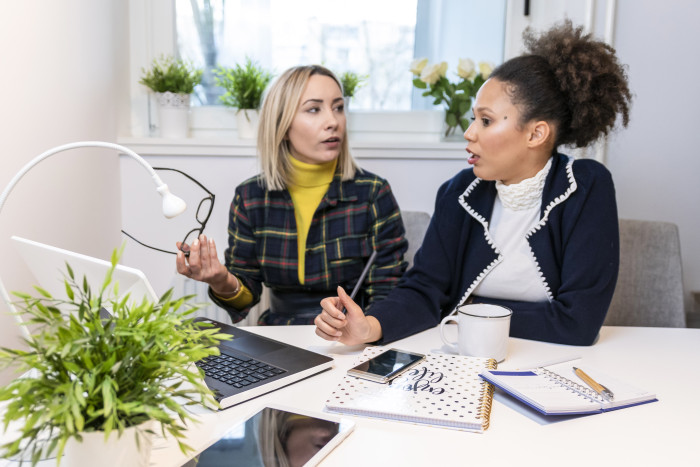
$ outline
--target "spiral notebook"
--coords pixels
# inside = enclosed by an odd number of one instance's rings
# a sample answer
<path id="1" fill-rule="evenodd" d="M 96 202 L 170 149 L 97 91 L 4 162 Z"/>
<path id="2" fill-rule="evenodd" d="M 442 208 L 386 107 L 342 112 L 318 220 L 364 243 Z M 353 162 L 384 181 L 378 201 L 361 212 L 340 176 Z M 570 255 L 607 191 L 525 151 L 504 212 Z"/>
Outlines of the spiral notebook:
<path id="1" fill-rule="evenodd" d="M 481 370 L 495 369 L 497 365 L 494 359 L 438 354 L 429 354 L 424 362 L 402 374 L 387 385 L 346 375 L 342 381 L 325 403 L 326 410 L 340 413 L 388 419 L 469 431 L 482 432 L 488 428 L 494 387 L 479 377 Z M 386 348 L 377 346 L 366 348 L 355 364 L 362 363 Z"/>
<path id="2" fill-rule="evenodd" d="M 489 369 L 481 372 L 481 377 L 515 398 L 546 415 L 569 415 L 601 413 L 656 401 L 655 394 L 608 375 L 590 366 L 584 361 L 578 359 L 544 367 L 540 367 L 528 370 L 504 371 Z M 574 367 L 580 368 L 597 382 L 611 390 L 615 397 L 610 401 L 606 400 L 588 386 L 574 374 Z"/>

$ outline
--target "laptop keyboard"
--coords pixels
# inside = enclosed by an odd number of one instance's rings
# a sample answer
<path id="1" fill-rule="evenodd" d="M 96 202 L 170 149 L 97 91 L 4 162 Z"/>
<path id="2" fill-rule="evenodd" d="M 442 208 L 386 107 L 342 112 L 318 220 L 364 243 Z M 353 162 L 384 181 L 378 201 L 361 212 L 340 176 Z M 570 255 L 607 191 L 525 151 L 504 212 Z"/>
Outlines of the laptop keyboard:
<path id="1" fill-rule="evenodd" d="M 197 362 L 197 366 L 203 370 L 207 376 L 236 388 L 243 388 L 250 385 L 270 378 L 286 372 L 284 370 L 249 357 L 240 356 L 236 357 L 224 354 L 217 356 L 209 356 Z"/>

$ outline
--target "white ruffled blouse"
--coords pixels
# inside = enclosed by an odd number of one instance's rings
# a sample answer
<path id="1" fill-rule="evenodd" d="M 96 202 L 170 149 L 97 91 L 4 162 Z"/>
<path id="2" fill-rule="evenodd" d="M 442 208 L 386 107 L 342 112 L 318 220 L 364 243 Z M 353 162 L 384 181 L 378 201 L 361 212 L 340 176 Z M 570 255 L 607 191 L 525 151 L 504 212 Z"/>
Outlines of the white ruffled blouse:
<path id="1" fill-rule="evenodd" d="M 506 185 L 499 181 L 496 182 L 497 195 L 489 227 L 489 232 L 494 244 L 502 256 L 501 261 L 490 271 L 473 291 L 473 295 L 492 298 L 532 302 L 548 300 L 544 284 L 537 269 L 534 256 L 525 236 L 540 220 L 539 216 L 545 179 L 552 165 L 551 157 L 546 166 L 533 177 L 522 181 L 516 184 Z"/>

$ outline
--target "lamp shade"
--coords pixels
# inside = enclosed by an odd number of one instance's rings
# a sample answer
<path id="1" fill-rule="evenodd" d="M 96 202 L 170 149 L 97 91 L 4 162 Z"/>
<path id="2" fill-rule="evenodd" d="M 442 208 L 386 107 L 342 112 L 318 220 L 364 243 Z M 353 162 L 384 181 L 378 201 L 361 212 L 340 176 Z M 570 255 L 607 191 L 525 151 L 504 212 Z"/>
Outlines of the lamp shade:
<path id="1" fill-rule="evenodd" d="M 180 198 L 172 194 L 166 184 L 162 185 L 156 189 L 162 195 L 162 207 L 163 213 L 166 218 L 172 218 L 182 213 L 186 210 L 186 203 Z"/>

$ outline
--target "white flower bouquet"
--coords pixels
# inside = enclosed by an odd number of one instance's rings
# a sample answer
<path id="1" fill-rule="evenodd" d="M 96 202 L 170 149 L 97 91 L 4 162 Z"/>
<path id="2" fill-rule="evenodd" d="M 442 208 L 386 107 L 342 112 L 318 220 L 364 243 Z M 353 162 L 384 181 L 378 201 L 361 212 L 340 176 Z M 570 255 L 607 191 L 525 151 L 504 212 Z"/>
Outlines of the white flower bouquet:
<path id="1" fill-rule="evenodd" d="M 427 58 L 413 60 L 410 66 L 410 71 L 414 74 L 413 85 L 417 88 L 427 90 L 421 95 L 434 97 L 433 105 L 445 104 L 445 120 L 446 126 L 445 137 L 452 135 L 458 126 L 465 132 L 469 124 L 469 119 L 464 116 L 471 108 L 472 100 L 476 95 L 477 91 L 490 75 L 493 69 L 493 65 L 487 62 L 480 62 L 478 73 L 474 62 L 470 59 L 460 59 L 457 68 L 458 82 L 452 83 L 446 77 L 448 67 L 447 62 L 429 64 Z"/>

